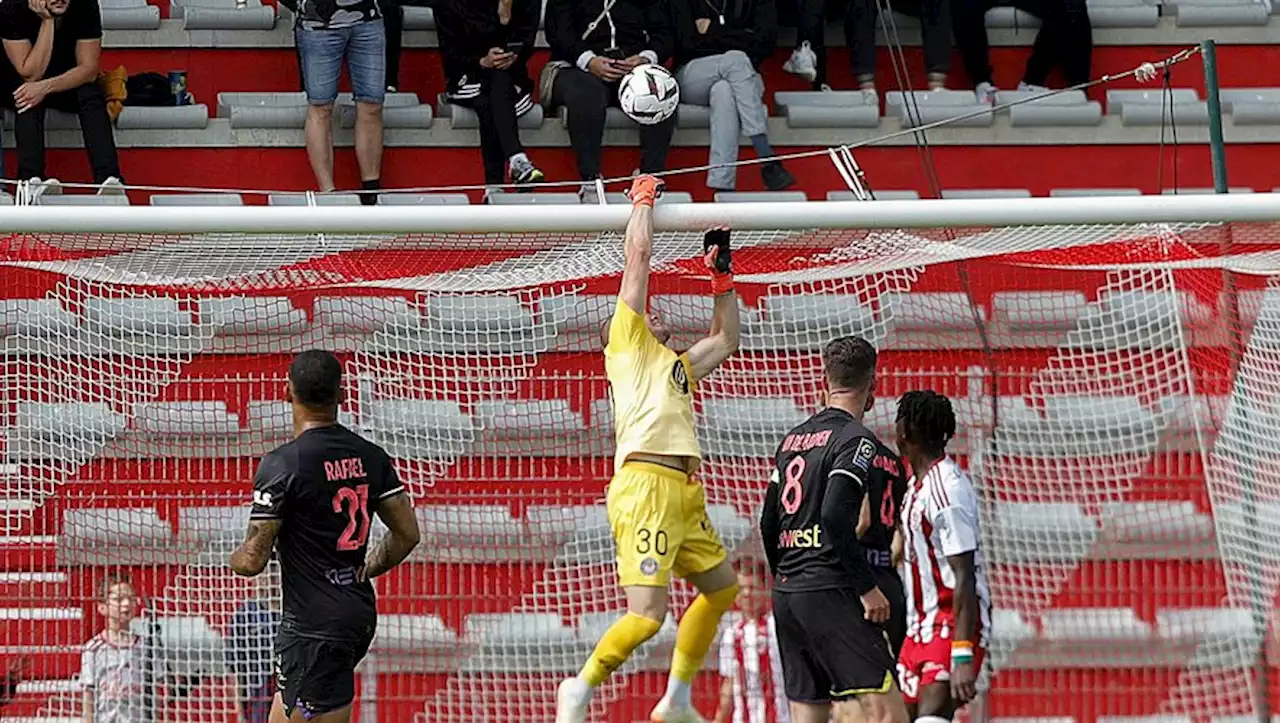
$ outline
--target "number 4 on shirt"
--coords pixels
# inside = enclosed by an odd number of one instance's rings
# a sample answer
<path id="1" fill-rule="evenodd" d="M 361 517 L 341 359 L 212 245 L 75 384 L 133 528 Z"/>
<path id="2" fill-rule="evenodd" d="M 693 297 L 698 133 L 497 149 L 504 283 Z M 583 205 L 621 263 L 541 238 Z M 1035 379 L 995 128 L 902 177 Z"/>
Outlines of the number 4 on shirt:
<path id="1" fill-rule="evenodd" d="M 335 513 L 346 513 L 349 518 L 348 524 L 337 542 L 337 550 L 342 551 L 357 550 L 366 543 L 370 528 L 370 519 L 367 508 L 369 484 L 353 487 L 340 487 L 333 497 L 332 506 Z"/>

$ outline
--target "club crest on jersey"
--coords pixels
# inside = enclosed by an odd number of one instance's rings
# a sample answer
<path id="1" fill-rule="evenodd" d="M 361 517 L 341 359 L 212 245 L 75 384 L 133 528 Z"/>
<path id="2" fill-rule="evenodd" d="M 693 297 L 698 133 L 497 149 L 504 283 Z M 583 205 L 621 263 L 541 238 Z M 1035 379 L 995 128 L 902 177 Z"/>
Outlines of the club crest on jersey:
<path id="1" fill-rule="evenodd" d="M 851 464 L 865 472 L 868 471 L 876 454 L 876 446 L 872 441 L 866 438 L 860 439 Z"/>
<path id="2" fill-rule="evenodd" d="M 639 568 L 642 574 L 647 576 L 651 576 L 657 573 L 659 568 L 659 565 L 657 560 L 651 557 L 645 557 L 640 563 Z"/>
<path id="3" fill-rule="evenodd" d="M 671 373 L 671 382 L 674 389 L 681 395 L 689 395 L 689 379 L 682 359 L 677 359 L 674 364 Z"/>

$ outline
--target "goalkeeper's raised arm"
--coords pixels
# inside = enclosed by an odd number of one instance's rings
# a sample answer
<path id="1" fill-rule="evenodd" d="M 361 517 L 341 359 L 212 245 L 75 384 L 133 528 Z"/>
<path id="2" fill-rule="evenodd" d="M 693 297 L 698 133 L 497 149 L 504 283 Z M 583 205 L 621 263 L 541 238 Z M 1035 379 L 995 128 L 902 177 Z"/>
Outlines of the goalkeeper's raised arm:
<path id="1" fill-rule="evenodd" d="M 731 260 L 730 231 L 724 227 L 707 231 L 704 237 L 703 251 L 704 261 L 712 275 L 712 293 L 716 296 L 709 335 L 694 344 L 687 353 L 694 377 L 700 380 L 712 372 L 738 349 L 740 341 L 740 321 L 737 295 L 734 289 Z"/>

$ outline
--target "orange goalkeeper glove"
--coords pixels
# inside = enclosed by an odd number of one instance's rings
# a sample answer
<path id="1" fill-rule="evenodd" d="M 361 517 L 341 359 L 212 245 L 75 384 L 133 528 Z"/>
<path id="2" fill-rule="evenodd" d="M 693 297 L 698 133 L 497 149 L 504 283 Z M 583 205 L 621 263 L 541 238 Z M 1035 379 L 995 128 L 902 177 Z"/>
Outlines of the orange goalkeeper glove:
<path id="1" fill-rule="evenodd" d="M 642 205 L 652 207 L 665 190 L 665 183 L 657 177 L 648 174 L 636 177 L 627 195 L 634 205 Z"/>
<path id="2" fill-rule="evenodd" d="M 726 228 L 717 228 L 709 231 L 704 235 L 704 263 L 710 271 L 712 276 L 712 289 L 713 295 L 718 296 L 733 291 L 734 287 L 731 260 L 730 231 Z"/>

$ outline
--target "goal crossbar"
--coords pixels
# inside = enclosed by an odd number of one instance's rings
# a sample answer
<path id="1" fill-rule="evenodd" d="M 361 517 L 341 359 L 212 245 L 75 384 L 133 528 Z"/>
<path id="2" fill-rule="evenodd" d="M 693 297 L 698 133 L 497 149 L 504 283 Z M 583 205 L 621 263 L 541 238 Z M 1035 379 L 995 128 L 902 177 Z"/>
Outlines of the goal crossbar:
<path id="1" fill-rule="evenodd" d="M 709 203 L 659 205 L 653 214 L 656 231 L 688 231 L 725 224 L 742 231 L 787 228 L 916 228 L 1088 224 L 1265 222 L 1280 220 L 1280 194 L 1243 194 L 956 200 Z M 252 234 L 323 233 L 333 234 L 587 232 L 623 229 L 631 209 L 625 204 L 602 205 L 490 206 L 477 213 L 476 206 L 282 207 L 253 206 L 231 207 L 140 207 L 61 206 L 53 210 L 38 206 L 11 207 L 0 212 L 0 233 L 136 234 L 235 233 Z"/>

